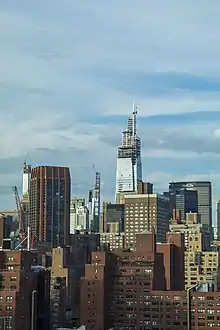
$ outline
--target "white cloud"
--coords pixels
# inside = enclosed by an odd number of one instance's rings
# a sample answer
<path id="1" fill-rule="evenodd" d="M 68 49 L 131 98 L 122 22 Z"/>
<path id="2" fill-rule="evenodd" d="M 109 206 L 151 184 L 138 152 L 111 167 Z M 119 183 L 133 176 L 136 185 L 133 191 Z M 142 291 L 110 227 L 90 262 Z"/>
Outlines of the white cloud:
<path id="1" fill-rule="evenodd" d="M 204 0 L 177 2 L 173 0 L 140 1 L 121 0 L 103 1 L 39 0 L 35 3 L 24 0 L 17 1 L 10 0 L 0 3 L 0 99 L 0 160 L 14 156 L 22 159 L 28 152 L 34 163 L 49 161 L 54 162 L 57 154 L 57 162 L 68 163 L 69 165 L 94 162 L 102 172 L 106 196 L 113 195 L 116 148 L 120 138 L 120 128 L 116 125 L 98 125 L 86 123 L 81 120 L 97 115 L 121 114 L 126 115 L 130 111 L 133 97 L 140 106 L 140 116 L 160 114 L 182 113 L 198 111 L 220 111 L 220 94 L 218 86 L 212 93 L 209 88 L 202 91 L 194 90 L 191 86 L 181 89 L 173 83 L 168 84 L 168 78 L 164 78 L 164 86 L 158 86 L 158 80 L 153 82 L 154 74 L 170 72 L 183 72 L 193 75 L 201 76 L 201 81 L 207 77 L 218 84 L 220 47 L 218 42 L 220 29 L 219 22 L 220 7 L 217 1 L 213 0 L 211 4 Z M 190 125 L 184 131 L 166 132 L 167 125 L 157 127 L 144 124 L 141 132 L 146 158 L 156 157 L 161 159 L 165 157 L 188 159 L 205 152 L 219 153 L 219 125 L 215 123 L 209 127 Z M 5 186 L 4 180 L 11 184 L 15 180 L 14 173 L 11 178 L 1 180 L 0 185 Z M 139 72 L 146 73 L 145 81 L 139 81 Z M 84 173 L 76 173 L 76 178 L 82 181 Z M 49 150 L 39 157 L 39 149 Z M 158 142 L 152 138 L 157 133 Z M 4 170 L 0 162 L 0 173 Z M 161 146 L 158 140 L 165 141 Z M 205 137 L 206 143 L 200 143 Z M 106 139 L 112 142 L 104 144 Z M 74 152 L 70 158 L 69 152 Z M 8 163 L 14 162 L 9 158 Z"/>

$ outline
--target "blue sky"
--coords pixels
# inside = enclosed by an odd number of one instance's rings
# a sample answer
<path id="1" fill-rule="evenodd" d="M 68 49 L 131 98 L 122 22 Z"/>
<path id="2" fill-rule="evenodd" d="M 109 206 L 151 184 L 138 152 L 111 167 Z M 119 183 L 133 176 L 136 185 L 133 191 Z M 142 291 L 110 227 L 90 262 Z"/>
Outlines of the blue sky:
<path id="1" fill-rule="evenodd" d="M 93 163 L 102 174 L 102 193 L 104 199 L 112 199 L 114 195 L 116 154 L 116 147 L 120 142 L 122 128 L 126 126 L 127 115 L 131 112 L 133 98 L 139 106 L 138 126 L 143 148 L 143 167 L 144 179 L 151 181 L 155 184 L 156 191 L 165 191 L 170 180 L 206 179 L 213 181 L 214 203 L 220 194 L 220 67 L 219 63 L 220 53 L 219 37 L 220 33 L 220 5 L 218 0 L 210 2 L 203 0 L 186 1 L 166 0 L 141 0 L 137 2 L 130 0 L 111 1 L 93 0 L 37 0 L 9 0 L 0 2 L 0 194 L 0 209 L 15 207 L 12 190 L 13 185 L 21 186 L 21 168 L 25 157 L 31 165 L 44 164 L 55 164 L 71 166 L 73 195 L 86 195 L 94 180 Z"/>

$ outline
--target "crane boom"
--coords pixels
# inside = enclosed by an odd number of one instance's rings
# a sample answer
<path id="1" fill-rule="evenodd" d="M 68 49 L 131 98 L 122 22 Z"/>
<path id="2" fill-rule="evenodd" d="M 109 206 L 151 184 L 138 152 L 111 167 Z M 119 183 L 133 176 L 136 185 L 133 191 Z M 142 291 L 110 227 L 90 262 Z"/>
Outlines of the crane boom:
<path id="1" fill-rule="evenodd" d="M 24 225 L 23 210 L 19 196 L 17 186 L 13 186 L 14 195 L 16 203 L 17 213 L 18 211 L 19 227 L 19 232 L 23 234 L 24 232 Z"/>

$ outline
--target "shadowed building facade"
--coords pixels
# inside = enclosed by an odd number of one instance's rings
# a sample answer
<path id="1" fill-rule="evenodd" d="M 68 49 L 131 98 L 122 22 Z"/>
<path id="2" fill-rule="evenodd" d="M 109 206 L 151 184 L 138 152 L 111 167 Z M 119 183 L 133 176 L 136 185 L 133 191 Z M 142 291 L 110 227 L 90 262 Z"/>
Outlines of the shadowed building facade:
<path id="1" fill-rule="evenodd" d="M 31 229 L 39 242 L 46 242 L 52 247 L 63 246 L 69 243 L 70 204 L 70 193 L 71 181 L 69 168 L 65 167 L 45 166 L 38 166 L 40 167 L 33 168 L 31 172 L 30 189 L 30 223 Z"/>

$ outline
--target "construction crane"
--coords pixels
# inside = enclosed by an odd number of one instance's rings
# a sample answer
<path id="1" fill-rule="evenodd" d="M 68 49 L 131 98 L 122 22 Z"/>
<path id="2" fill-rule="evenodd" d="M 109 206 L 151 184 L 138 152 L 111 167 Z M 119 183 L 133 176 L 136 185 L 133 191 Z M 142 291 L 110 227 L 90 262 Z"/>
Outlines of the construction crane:
<path id="1" fill-rule="evenodd" d="M 93 181 L 92 189 L 89 190 L 89 199 L 87 207 L 88 207 L 89 213 L 89 223 L 90 229 L 96 232 L 99 232 L 100 222 L 100 195 L 101 177 L 100 172 L 97 171 L 95 165 L 93 164 L 89 164 L 85 165 L 76 165 L 71 167 L 74 168 L 90 168 L 94 171 L 95 177 L 95 182 Z"/>
<path id="2" fill-rule="evenodd" d="M 24 234 L 24 214 L 23 209 L 18 192 L 18 190 L 16 186 L 13 186 L 13 190 L 16 203 L 17 212 L 18 212 L 19 229 L 19 234 Z"/>
<path id="3" fill-rule="evenodd" d="M 17 186 L 13 186 L 13 190 L 16 203 L 16 209 L 17 207 L 19 225 L 18 234 L 21 240 L 21 241 L 17 247 L 15 248 L 21 247 L 25 247 L 25 245 L 26 245 L 28 250 L 33 249 L 34 245 L 34 236 L 30 229 L 29 223 L 27 227 L 27 233 L 26 231 L 25 220 L 25 216 L 28 216 L 27 213 L 28 212 L 24 205 L 21 203 L 19 195 Z M 27 244 L 23 244 L 27 241 Z"/>

